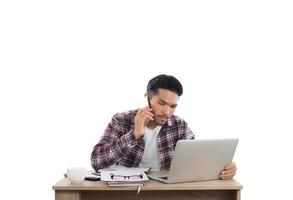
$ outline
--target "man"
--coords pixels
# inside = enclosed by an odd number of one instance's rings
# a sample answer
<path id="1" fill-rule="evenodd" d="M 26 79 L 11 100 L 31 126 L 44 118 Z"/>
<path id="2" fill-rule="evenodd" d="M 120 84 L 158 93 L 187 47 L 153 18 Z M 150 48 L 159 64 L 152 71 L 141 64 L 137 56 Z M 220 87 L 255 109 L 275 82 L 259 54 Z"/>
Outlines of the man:
<path id="1" fill-rule="evenodd" d="M 92 167 L 96 170 L 108 167 L 114 164 L 117 164 L 129 167 L 151 167 L 158 170 L 164 171 L 169 170 L 177 140 L 185 140 L 194 139 L 194 135 L 184 120 L 177 116 L 173 115 L 177 106 L 179 99 L 183 92 L 182 84 L 173 76 L 161 74 L 155 77 L 150 80 L 147 86 L 147 92 L 146 94 L 149 105 L 143 108 L 122 113 L 115 114 L 106 129 L 98 144 L 94 146 L 91 156 L 91 161 Z M 224 168 L 220 175 L 220 179 L 232 179 L 236 172 L 236 165 L 232 163 Z"/>

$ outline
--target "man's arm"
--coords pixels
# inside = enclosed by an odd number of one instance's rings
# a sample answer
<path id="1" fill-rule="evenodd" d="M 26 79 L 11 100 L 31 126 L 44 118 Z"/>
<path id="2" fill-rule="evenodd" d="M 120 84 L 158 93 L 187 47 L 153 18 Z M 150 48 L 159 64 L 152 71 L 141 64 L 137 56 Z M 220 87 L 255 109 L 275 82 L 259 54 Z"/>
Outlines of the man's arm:
<path id="1" fill-rule="evenodd" d="M 116 115 L 114 115 L 111 121 L 108 125 L 104 133 L 104 134 L 98 144 L 94 146 L 91 156 L 91 164 L 92 166 L 96 171 L 103 168 L 106 168 L 116 163 L 124 156 L 126 152 L 132 149 L 137 143 L 137 141 L 132 130 L 126 133 L 122 132 L 124 131 L 119 123 L 119 120 Z"/>
<path id="2" fill-rule="evenodd" d="M 184 132 L 181 134 L 180 139 L 181 140 L 190 140 L 194 139 L 194 134 L 188 126 L 186 122 L 183 123 L 185 123 L 185 127 L 184 125 L 185 129 Z"/>

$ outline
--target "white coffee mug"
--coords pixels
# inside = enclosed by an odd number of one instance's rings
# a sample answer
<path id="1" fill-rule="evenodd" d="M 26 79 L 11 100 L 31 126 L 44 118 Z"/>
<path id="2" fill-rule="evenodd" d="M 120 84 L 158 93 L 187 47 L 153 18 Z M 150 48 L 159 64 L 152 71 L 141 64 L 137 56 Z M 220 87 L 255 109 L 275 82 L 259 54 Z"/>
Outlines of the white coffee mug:
<path id="1" fill-rule="evenodd" d="M 67 177 L 71 182 L 72 183 L 80 183 L 84 180 L 86 175 L 86 171 L 85 168 L 81 167 L 71 167 L 67 169 Z"/>

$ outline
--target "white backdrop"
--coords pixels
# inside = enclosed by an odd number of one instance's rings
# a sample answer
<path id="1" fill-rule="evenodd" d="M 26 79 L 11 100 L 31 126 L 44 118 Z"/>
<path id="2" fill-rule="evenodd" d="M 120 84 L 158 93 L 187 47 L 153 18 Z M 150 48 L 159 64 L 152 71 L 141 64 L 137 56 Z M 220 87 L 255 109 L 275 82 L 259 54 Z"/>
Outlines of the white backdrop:
<path id="1" fill-rule="evenodd" d="M 175 75 L 182 83 L 185 89 L 176 113 L 188 121 L 197 138 L 239 137 L 240 141 L 235 157 L 235 161 L 239 169 L 236 179 L 245 186 L 242 193 L 242 199 L 285 199 L 291 194 L 292 162 L 289 152 L 293 150 L 291 141 L 293 114 L 292 76 L 293 34 L 293 7 L 291 1 L 262 1 L 258 0 L 238 1 L 105 1 L 12 1 L 0 1 L 0 119 L 1 199 L 44 199 L 53 200 L 54 196 L 51 186 L 57 182 L 68 166 L 83 166 L 90 170 L 90 155 L 92 148 L 98 141 L 111 117 L 115 113 L 137 108 L 141 103 L 147 82 L 152 77 L 162 73 Z"/>

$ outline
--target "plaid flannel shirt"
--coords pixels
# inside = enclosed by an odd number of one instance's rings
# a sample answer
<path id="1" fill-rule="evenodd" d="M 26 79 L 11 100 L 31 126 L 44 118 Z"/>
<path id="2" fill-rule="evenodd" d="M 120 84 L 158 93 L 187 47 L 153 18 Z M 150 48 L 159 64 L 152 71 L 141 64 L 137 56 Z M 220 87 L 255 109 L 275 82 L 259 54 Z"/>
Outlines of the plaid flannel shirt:
<path id="1" fill-rule="evenodd" d="M 128 167 L 137 167 L 139 164 L 143 156 L 145 143 L 143 137 L 136 140 L 133 133 L 135 124 L 134 122 L 134 118 L 138 110 L 132 110 L 127 112 L 115 114 L 112 118 L 98 144 L 94 146 L 91 156 L 91 161 L 92 167 L 96 170 L 106 168 L 114 164 L 122 165 Z M 169 170 L 176 144 L 178 140 L 194 139 L 194 134 L 189 128 L 184 120 L 177 116 L 172 115 L 162 127 L 158 135 L 157 142 L 159 161 L 160 159 L 160 170 L 163 171 Z"/>

